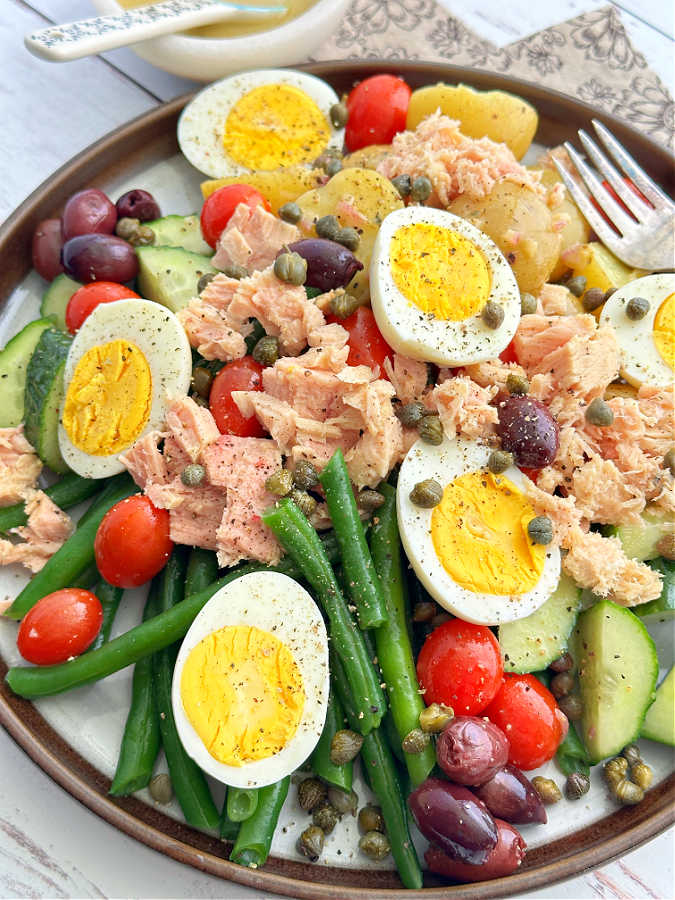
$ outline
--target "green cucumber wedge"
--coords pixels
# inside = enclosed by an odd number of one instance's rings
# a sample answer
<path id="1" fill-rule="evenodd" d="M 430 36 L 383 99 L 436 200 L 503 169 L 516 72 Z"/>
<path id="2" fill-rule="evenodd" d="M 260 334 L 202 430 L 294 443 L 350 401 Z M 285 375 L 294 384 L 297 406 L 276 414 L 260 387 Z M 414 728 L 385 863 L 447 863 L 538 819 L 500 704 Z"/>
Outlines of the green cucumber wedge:
<path id="1" fill-rule="evenodd" d="M 641 737 L 669 745 L 675 747 L 675 668 L 671 668 L 666 677 L 657 689 L 655 702 L 648 709 L 641 731 Z"/>
<path id="2" fill-rule="evenodd" d="M 142 297 L 159 303 L 176 312 L 186 306 L 190 300 L 198 294 L 197 285 L 202 275 L 209 273 L 216 274 L 217 270 L 212 266 L 209 257 L 178 248 L 155 246 L 140 246 L 136 248 L 139 265 L 137 284 L 138 290 Z"/>
<path id="3" fill-rule="evenodd" d="M 651 560 L 660 555 L 657 545 L 672 527 L 671 516 L 664 510 L 657 508 L 648 508 L 643 511 L 640 522 L 636 524 L 624 524 L 616 526 L 606 526 L 602 531 L 607 535 L 616 535 L 620 540 L 625 554 L 630 558 L 642 561 Z"/>
<path id="4" fill-rule="evenodd" d="M 27 367 L 42 333 L 53 326 L 51 319 L 43 318 L 29 323 L 11 339 L 0 353 L 0 427 L 18 426 L 24 419 L 24 396 Z"/>
<path id="5" fill-rule="evenodd" d="M 562 575 L 555 591 L 540 608 L 527 617 L 500 625 L 498 636 L 504 662 L 505 671 L 519 673 L 535 672 L 545 668 L 567 651 L 568 640 L 577 619 L 580 607 L 580 590 L 568 576 Z"/>
<path id="6" fill-rule="evenodd" d="M 647 562 L 649 566 L 662 575 L 662 591 L 659 597 L 646 603 L 633 607 L 633 611 L 649 625 L 675 617 L 675 561 L 666 559 L 662 557 L 658 557 Z"/>
<path id="7" fill-rule="evenodd" d="M 62 272 L 52 281 L 43 296 L 40 310 L 41 316 L 52 319 L 54 325 L 62 331 L 67 332 L 65 316 L 67 306 L 72 296 L 82 285 Z"/>
<path id="8" fill-rule="evenodd" d="M 41 460 L 55 472 L 62 473 L 69 471 L 61 455 L 58 442 L 58 424 L 64 396 L 64 381 L 63 376 L 66 359 L 72 340 L 71 336 L 53 327 L 42 332 L 27 368 L 24 401 L 25 435 L 36 451 Z"/>
<path id="9" fill-rule="evenodd" d="M 571 649 L 576 665 L 583 710 L 578 729 L 593 764 L 619 753 L 624 747 L 638 738 L 647 712 L 654 699 L 658 668 L 657 656 L 655 646 L 644 625 L 631 611 L 608 600 L 602 600 L 580 614 L 572 636 Z"/>
<path id="10" fill-rule="evenodd" d="M 188 251 L 208 256 L 213 255 L 213 249 L 207 244 L 202 235 L 200 219 L 196 213 L 188 216 L 170 215 L 143 223 L 154 231 L 155 235 L 154 246 L 181 248 Z"/>

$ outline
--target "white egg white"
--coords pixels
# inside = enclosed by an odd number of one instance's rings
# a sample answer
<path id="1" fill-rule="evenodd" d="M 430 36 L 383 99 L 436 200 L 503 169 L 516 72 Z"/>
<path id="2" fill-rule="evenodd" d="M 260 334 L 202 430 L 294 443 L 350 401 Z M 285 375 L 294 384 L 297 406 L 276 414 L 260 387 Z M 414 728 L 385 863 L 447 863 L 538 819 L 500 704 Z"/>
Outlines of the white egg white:
<path id="1" fill-rule="evenodd" d="M 151 370 L 152 384 L 152 395 L 149 419 L 139 437 L 151 430 L 162 428 L 171 395 L 187 394 L 190 385 L 192 366 L 191 350 L 185 331 L 174 313 L 157 303 L 142 299 L 131 298 L 108 303 L 102 303 L 91 312 L 73 339 L 64 368 L 64 384 L 66 393 L 77 364 L 85 353 L 95 346 L 119 339 L 128 340 L 141 350 Z M 65 462 L 74 471 L 85 478 L 102 478 L 111 476 L 125 470 L 118 453 L 101 456 L 90 454 L 75 446 L 60 421 L 58 432 L 59 447 Z"/>
<path id="2" fill-rule="evenodd" d="M 620 351 L 620 371 L 623 378 L 635 386 L 646 384 L 657 386 L 666 386 L 672 383 L 675 374 L 662 358 L 655 344 L 653 334 L 655 317 L 662 302 L 675 291 L 675 274 L 667 273 L 645 276 L 630 282 L 615 291 L 605 303 L 600 316 L 600 323 L 611 325 L 615 332 Z M 644 318 L 634 321 L 625 314 L 628 301 L 639 296 L 649 301 L 649 309 Z"/>
<path id="3" fill-rule="evenodd" d="M 263 69 L 235 74 L 210 85 L 196 95 L 184 109 L 178 122 L 178 142 L 182 152 L 194 167 L 212 177 L 222 177 L 232 175 L 242 175 L 252 170 L 230 157 L 223 144 L 224 125 L 232 108 L 239 99 L 253 89 L 268 84 L 282 84 L 300 89 L 315 102 L 330 124 L 329 108 L 340 101 L 337 94 L 325 81 L 313 75 L 289 69 Z M 331 138 L 326 146 L 342 150 L 344 129 L 336 129 L 331 126 Z"/>
<path id="4" fill-rule="evenodd" d="M 417 576 L 427 590 L 442 607 L 463 620 L 479 624 L 494 625 L 526 617 L 539 608 L 556 589 L 560 574 L 560 553 L 558 547 L 550 546 L 547 550 L 543 571 L 535 587 L 529 591 L 519 595 L 493 595 L 473 592 L 458 584 L 443 566 L 436 553 L 431 536 L 431 509 L 424 509 L 412 503 L 409 495 L 416 484 L 427 479 L 434 479 L 444 487 L 454 479 L 466 473 L 484 469 L 491 451 L 489 447 L 461 439 L 451 440 L 447 439 L 438 447 L 418 439 L 402 462 L 397 485 L 397 513 L 402 542 L 409 560 Z M 516 468 L 511 467 L 502 473 L 522 491 L 528 479 Z"/>
<path id="5" fill-rule="evenodd" d="M 186 751 L 202 770 L 220 782 L 237 787 L 260 787 L 274 783 L 297 769 L 310 755 L 319 739 L 325 722 L 329 691 L 328 639 L 323 619 L 317 605 L 307 591 L 294 580 L 280 573 L 264 571 L 245 575 L 229 583 L 214 594 L 195 619 L 181 646 L 175 666 L 172 687 L 172 706 L 179 736 Z M 224 627 L 239 625 L 253 626 L 274 634 L 291 652 L 300 672 L 306 698 L 298 728 L 285 747 L 273 756 L 240 766 L 229 766 L 218 761 L 209 752 L 186 715 L 181 695 L 181 678 L 186 659 L 193 648 L 206 636 Z"/>
<path id="6" fill-rule="evenodd" d="M 460 366 L 495 358 L 510 342 L 516 330 L 520 316 L 520 294 L 512 269 L 492 240 L 467 221 L 446 211 L 433 208 L 411 206 L 391 213 L 384 219 L 376 238 L 370 268 L 371 304 L 378 326 L 388 343 L 399 353 L 443 366 Z M 390 243 L 396 231 L 404 225 L 426 223 L 454 231 L 471 241 L 482 251 L 490 271 L 491 287 L 488 300 L 498 303 L 504 311 L 503 323 L 496 329 L 487 328 L 479 314 L 462 321 L 443 320 L 421 310 L 401 293 L 393 279 L 390 260 Z M 433 268 L 433 259 L 429 259 L 429 266 Z"/>

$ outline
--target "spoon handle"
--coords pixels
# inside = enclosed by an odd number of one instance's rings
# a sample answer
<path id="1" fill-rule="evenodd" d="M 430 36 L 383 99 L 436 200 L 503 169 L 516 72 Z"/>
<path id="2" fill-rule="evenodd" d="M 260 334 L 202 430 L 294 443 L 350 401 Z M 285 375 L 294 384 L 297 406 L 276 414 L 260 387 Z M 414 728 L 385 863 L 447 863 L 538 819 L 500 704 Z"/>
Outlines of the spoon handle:
<path id="1" fill-rule="evenodd" d="M 63 62 L 140 42 L 163 35 L 236 17 L 281 14 L 287 11 L 284 5 L 263 6 L 250 6 L 224 0 L 166 0 L 163 2 L 130 10 L 118 15 L 99 16 L 63 25 L 54 25 L 25 36 L 24 42 L 27 49 L 36 56 L 51 61 Z"/>

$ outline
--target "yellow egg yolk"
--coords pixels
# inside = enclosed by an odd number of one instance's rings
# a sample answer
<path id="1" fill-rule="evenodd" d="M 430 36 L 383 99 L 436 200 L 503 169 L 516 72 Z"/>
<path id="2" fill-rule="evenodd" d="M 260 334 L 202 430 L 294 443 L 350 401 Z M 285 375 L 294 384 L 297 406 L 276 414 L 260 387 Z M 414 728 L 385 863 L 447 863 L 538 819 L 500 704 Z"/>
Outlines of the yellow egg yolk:
<path id="1" fill-rule="evenodd" d="M 675 292 L 662 302 L 656 314 L 653 329 L 653 336 L 656 347 L 663 360 L 671 369 L 675 369 Z"/>
<path id="2" fill-rule="evenodd" d="M 528 500 L 508 478 L 477 470 L 460 476 L 446 486 L 441 501 L 433 510 L 431 520 L 431 536 L 438 559 L 454 581 L 469 591 L 497 595 L 523 594 L 535 587 L 542 573 L 546 554 L 545 546 L 531 543 L 527 530 L 528 523 L 536 515 Z"/>
<path id="3" fill-rule="evenodd" d="M 244 95 L 233 106 L 226 120 L 223 140 L 224 148 L 233 160 L 253 170 L 270 170 L 312 160 L 318 156 L 328 143 L 331 133 L 330 125 L 316 103 L 300 89 L 289 85 L 269 84 L 255 88 Z"/>
<path id="4" fill-rule="evenodd" d="M 108 343 L 91 347 L 79 360 L 67 389 L 62 418 L 64 428 L 73 444 L 82 451 L 95 456 L 107 456 L 121 451 L 135 441 L 147 423 L 151 411 L 152 393 L 152 377 L 150 367 L 141 350 L 130 342 L 118 339 Z"/>
<path id="5" fill-rule="evenodd" d="M 488 300 L 491 284 L 490 271 L 481 250 L 467 238 L 444 227 L 423 223 L 401 226 L 394 234 L 390 243 L 390 263 L 393 280 L 399 290 L 411 303 L 438 319 L 454 321 L 461 321 L 478 314 Z"/>
<path id="6" fill-rule="evenodd" d="M 305 695 L 301 673 L 289 648 L 271 633 L 253 626 L 227 626 L 208 635 L 191 650 L 185 662 L 181 678 L 181 696 L 186 715 L 210 754 L 221 763 L 238 767 L 251 762 L 271 757 L 283 749 L 296 732 L 304 707 Z"/>

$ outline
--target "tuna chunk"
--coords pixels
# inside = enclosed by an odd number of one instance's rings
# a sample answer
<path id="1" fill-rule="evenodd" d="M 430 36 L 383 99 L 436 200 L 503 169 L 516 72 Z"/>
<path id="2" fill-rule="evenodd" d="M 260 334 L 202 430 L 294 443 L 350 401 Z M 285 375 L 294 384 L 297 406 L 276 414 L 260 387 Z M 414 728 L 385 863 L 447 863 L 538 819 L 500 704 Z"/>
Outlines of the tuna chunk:
<path id="1" fill-rule="evenodd" d="M 496 397 L 506 394 L 506 383 L 508 376 L 512 374 L 525 377 L 525 370 L 516 363 L 506 363 L 497 358 L 463 367 L 463 373 L 469 377 L 477 384 L 484 388 L 497 388 Z"/>
<path id="2" fill-rule="evenodd" d="M 25 496 L 26 492 L 34 488 L 42 468 L 42 464 L 32 447 L 23 435 L 23 424 L 15 427 L 0 428 L 0 506 L 10 505 L 18 502 Z"/>
<path id="3" fill-rule="evenodd" d="M 187 306 L 180 310 L 177 315 L 187 334 L 190 344 L 207 360 L 217 359 L 225 362 L 240 358 L 246 354 L 245 338 L 253 328 L 249 323 L 246 327 L 235 328 L 228 317 L 226 298 L 232 297 L 238 284 L 236 280 L 221 274 L 216 276 L 212 281 L 218 283 L 211 292 L 211 299 L 207 296 L 210 285 L 199 296 L 192 299 Z"/>
<path id="4" fill-rule="evenodd" d="M 209 409 L 199 406 L 192 398 L 182 395 L 171 399 L 166 416 L 166 425 L 175 439 L 178 446 L 192 462 L 196 462 L 206 446 L 220 437 L 220 432 Z"/>
<path id="5" fill-rule="evenodd" d="M 577 310 L 572 300 L 572 295 L 566 286 L 557 284 L 545 283 L 539 291 L 538 298 L 542 311 L 545 316 L 562 316 L 575 314 Z"/>
<path id="6" fill-rule="evenodd" d="M 233 265 L 244 266 L 250 273 L 266 268 L 272 264 L 282 247 L 298 240 L 301 233 L 296 226 L 282 221 L 259 205 L 253 208 L 242 202 L 236 208 L 220 237 L 212 263 L 216 268 L 223 269 Z"/>
<path id="7" fill-rule="evenodd" d="M 468 377 L 460 375 L 446 380 L 433 390 L 432 398 L 437 407 L 446 434 L 450 437 L 457 435 L 472 439 L 490 439 L 495 433 L 498 420 L 498 410 L 489 404 L 497 392 L 496 387 L 486 388 L 480 387 Z"/>
<path id="8" fill-rule="evenodd" d="M 394 353 L 392 362 L 387 358 L 384 362 L 384 369 L 387 377 L 394 387 L 396 396 L 400 402 L 404 404 L 423 399 L 427 390 L 428 368 L 426 363 L 406 357 L 398 353 Z"/>
<path id="9" fill-rule="evenodd" d="M 225 492 L 220 488 L 204 483 L 196 487 L 186 487 L 177 477 L 172 483 L 172 487 L 175 505 L 170 510 L 170 537 L 174 542 L 216 551 L 218 546 L 217 533 L 222 520 L 226 502 Z"/>
<path id="10" fill-rule="evenodd" d="M 74 531 L 74 526 L 68 515 L 56 506 L 43 491 L 31 491 L 26 499 L 25 508 L 28 518 L 27 524 L 10 531 L 19 539 L 16 543 L 8 539 L 0 539 L 0 565 L 8 565 L 14 563 L 20 563 L 34 573 L 38 572 Z"/>
<path id="11" fill-rule="evenodd" d="M 143 490 L 148 483 L 166 484 L 170 479 L 164 456 L 158 446 L 161 440 L 166 436 L 165 432 L 151 431 L 135 442 L 130 449 L 119 455 L 119 459 L 127 469 L 138 486 Z"/>
<path id="12" fill-rule="evenodd" d="M 637 523 L 641 521 L 640 515 L 645 505 L 645 496 L 638 491 L 633 490 L 627 485 L 619 470 L 611 460 L 603 460 L 600 456 L 595 456 L 572 472 L 570 488 L 576 499 L 576 505 L 582 517 L 596 523 L 616 524 Z"/>
<path id="13" fill-rule="evenodd" d="M 545 357 L 565 344 L 576 334 L 588 340 L 595 333 L 597 326 L 595 318 L 591 315 L 563 316 L 546 316 L 534 313 L 522 316 L 513 340 L 513 346 L 518 360 L 528 373 L 535 371 Z"/>

